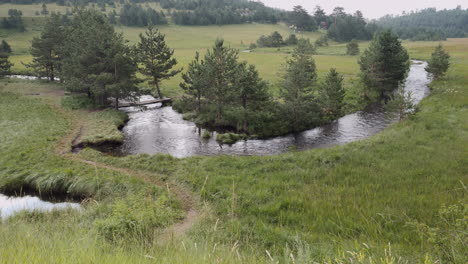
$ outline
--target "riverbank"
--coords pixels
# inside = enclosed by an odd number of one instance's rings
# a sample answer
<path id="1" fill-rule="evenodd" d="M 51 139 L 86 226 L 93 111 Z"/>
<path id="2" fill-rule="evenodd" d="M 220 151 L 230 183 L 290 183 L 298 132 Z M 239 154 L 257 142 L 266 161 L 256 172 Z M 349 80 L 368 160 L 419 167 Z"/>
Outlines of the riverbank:
<path id="1" fill-rule="evenodd" d="M 468 88 L 468 44 L 467 40 L 448 46 L 452 65 L 447 77 L 433 83 L 431 96 L 422 101 L 416 114 L 369 139 L 342 146 L 264 157 L 236 157 L 224 156 L 178 159 L 165 155 L 139 155 L 120 158 L 110 157 L 88 148 L 75 157 L 115 168 L 143 171 L 160 180 L 188 187 L 201 200 L 203 220 L 188 231 L 187 235 L 163 246 L 139 242 L 139 233 L 123 229 L 132 239 L 110 242 L 99 231 L 100 226 L 112 227 L 111 223 L 141 223 L 140 219 L 160 219 L 154 216 L 169 215 L 175 210 L 183 211 L 169 188 L 156 188 L 154 195 L 138 196 L 137 190 L 147 190 L 151 185 L 129 174 L 62 158 L 54 150 L 75 126 L 77 112 L 49 106 L 61 101 L 56 90 L 33 84 L 26 93 L 45 93 L 39 96 L 16 96 L 4 91 L 23 92 L 25 84 L 7 85 L 0 96 L 0 142 L 0 182 L 4 184 L 15 178 L 18 185 L 29 184 L 42 189 L 52 188 L 79 193 L 90 193 L 91 202 L 85 204 L 85 213 L 67 212 L 18 216 L 0 225 L 0 257 L 6 263 L 43 262 L 155 263 L 202 263 L 213 262 L 236 263 L 271 263 L 270 257 L 276 261 L 287 262 L 291 259 L 322 263 L 345 262 L 351 258 L 355 263 L 365 263 L 370 257 L 377 262 L 388 263 L 399 260 L 414 263 L 448 262 L 449 257 L 456 263 L 464 263 L 467 257 L 459 238 L 466 229 L 458 225 L 466 214 L 468 192 L 466 188 L 468 125 L 466 115 Z M 420 59 L 427 59 L 433 48 L 411 48 Z M 438 228 L 430 240 L 425 227 Z M 153 200 L 160 201 L 165 206 L 153 208 Z M 95 222 L 100 219 L 111 219 L 99 225 Z M 173 223 L 179 220 L 179 215 L 171 218 Z"/>

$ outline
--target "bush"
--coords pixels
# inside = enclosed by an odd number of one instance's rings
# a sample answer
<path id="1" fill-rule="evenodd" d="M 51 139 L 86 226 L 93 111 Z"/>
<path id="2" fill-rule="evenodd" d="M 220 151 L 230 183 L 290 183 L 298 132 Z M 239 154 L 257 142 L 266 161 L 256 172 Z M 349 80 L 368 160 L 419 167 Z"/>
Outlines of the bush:
<path id="1" fill-rule="evenodd" d="M 247 135 L 243 134 L 230 133 L 227 133 L 223 134 L 218 134 L 215 140 L 222 144 L 229 144 L 229 145 L 233 144 L 239 140 L 243 140 L 248 138 Z"/>
<path id="2" fill-rule="evenodd" d="M 360 51 L 359 48 L 358 42 L 355 40 L 353 40 L 346 45 L 347 51 L 347 53 L 345 54 L 353 56 L 358 55 Z"/>

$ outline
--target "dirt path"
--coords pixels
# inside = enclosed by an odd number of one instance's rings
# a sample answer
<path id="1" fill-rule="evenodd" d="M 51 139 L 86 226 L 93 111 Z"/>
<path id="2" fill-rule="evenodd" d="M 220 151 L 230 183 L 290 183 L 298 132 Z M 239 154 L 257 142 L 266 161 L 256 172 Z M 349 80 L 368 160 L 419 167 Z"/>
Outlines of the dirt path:
<path id="1" fill-rule="evenodd" d="M 63 137 L 58 143 L 56 150 L 56 154 L 73 161 L 82 163 L 99 168 L 105 169 L 129 175 L 133 177 L 139 178 L 150 184 L 165 188 L 171 193 L 172 193 L 182 202 L 186 215 L 182 220 L 168 227 L 162 232 L 160 241 L 164 242 L 181 236 L 189 230 L 199 218 L 200 214 L 195 207 L 197 199 L 195 197 L 190 191 L 178 185 L 159 180 L 158 174 L 142 171 L 116 167 L 90 160 L 84 159 L 75 154 L 72 153 L 72 148 L 75 142 L 77 142 L 82 133 L 84 125 L 84 121 L 82 117 L 72 115 L 69 111 L 65 110 L 59 106 L 53 105 L 54 109 L 68 117 L 74 122 L 73 127 L 68 134 Z"/>

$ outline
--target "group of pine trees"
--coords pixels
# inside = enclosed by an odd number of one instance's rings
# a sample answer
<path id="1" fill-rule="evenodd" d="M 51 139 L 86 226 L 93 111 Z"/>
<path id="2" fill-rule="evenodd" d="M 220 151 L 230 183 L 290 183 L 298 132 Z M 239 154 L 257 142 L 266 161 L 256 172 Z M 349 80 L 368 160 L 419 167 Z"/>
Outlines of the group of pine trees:
<path id="1" fill-rule="evenodd" d="M 197 52 L 195 59 L 190 63 L 187 71 L 182 75 L 184 82 L 180 84 L 187 96 L 175 103 L 174 107 L 181 112 L 190 112 L 194 121 L 202 126 L 228 129 L 261 137 L 265 137 L 300 131 L 333 119 L 343 114 L 344 89 L 342 83 L 343 77 L 332 68 L 330 72 L 322 84 L 317 83 L 316 65 L 311 55 L 303 52 L 298 47 L 287 61 L 281 84 L 280 98 L 273 98 L 269 91 L 269 85 L 260 78 L 258 72 L 254 66 L 238 60 L 238 51 L 225 46 L 223 40 L 218 40 L 202 59 Z"/>
<path id="2" fill-rule="evenodd" d="M 14 29 L 24 33 L 25 29 L 25 28 L 22 17 L 22 12 L 21 10 L 13 9 L 9 9 L 8 12 L 8 17 L 2 19 L 1 23 L 1 27 L 7 29 Z"/>
<path id="3" fill-rule="evenodd" d="M 164 25 L 168 23 L 168 21 L 165 15 L 162 11 L 157 11 L 151 8 L 144 8 L 134 3 L 130 4 L 126 3 L 121 9 L 118 15 L 115 11 L 114 11 L 109 14 L 109 18 L 111 23 L 115 24 L 118 22 L 123 25 L 130 26 L 136 26 L 145 27 L 149 25 Z"/>
<path id="4" fill-rule="evenodd" d="M 263 137 L 279 135 L 291 132 L 299 132 L 335 119 L 343 115 L 345 92 L 343 85 L 343 77 L 335 69 L 331 69 L 322 82 L 318 83 L 315 62 L 311 55 L 302 51 L 299 45 L 286 61 L 281 83 L 279 97 L 275 98 L 269 93 L 268 84 L 260 78 L 254 66 L 238 60 L 238 51 L 225 46 L 223 40 L 218 40 L 202 59 L 197 52 L 195 59 L 190 63 L 187 71 L 182 75 L 184 82 L 180 84 L 187 96 L 175 103 L 175 108 L 182 112 L 190 113 L 190 117 L 200 126 L 221 128 Z M 398 106 L 395 110 L 402 117 L 411 105 L 411 97 L 404 93 L 404 84 L 410 65 L 409 55 L 396 35 L 388 29 L 376 35 L 359 60 L 362 84 L 366 87 L 365 94 L 375 94 L 375 99 L 380 99 L 389 105 Z M 449 56 L 440 45 L 434 52 L 426 70 L 435 78 L 440 78 L 447 70 Z M 352 41 L 348 47 L 349 52 L 355 54 L 359 51 L 356 41 Z"/>
<path id="5" fill-rule="evenodd" d="M 164 36 L 151 26 L 145 35 L 141 34 L 139 43 L 135 46 L 128 46 L 121 33 L 116 33 L 113 27 L 105 16 L 98 11 L 82 9 L 75 13 L 72 19 L 65 24 L 60 15 L 52 14 L 48 19 L 40 35 L 33 38 L 31 52 L 34 60 L 28 65 L 38 76 L 46 77 L 50 80 L 60 79 L 68 90 L 73 92 L 84 93 L 98 104 L 107 105 L 110 98 L 114 98 L 117 106 L 119 98 L 130 98 L 138 96 L 142 90 L 138 84 L 142 81 L 135 76 L 138 71 L 149 79 L 160 97 L 162 96 L 159 87 L 160 81 L 179 72 L 170 70 L 177 62 L 172 57 L 173 52 L 165 46 Z"/>

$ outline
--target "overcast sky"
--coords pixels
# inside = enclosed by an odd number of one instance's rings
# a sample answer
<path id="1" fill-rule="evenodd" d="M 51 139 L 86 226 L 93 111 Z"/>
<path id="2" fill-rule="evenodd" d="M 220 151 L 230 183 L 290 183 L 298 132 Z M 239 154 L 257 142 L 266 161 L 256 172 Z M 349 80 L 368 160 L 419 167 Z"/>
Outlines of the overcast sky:
<path id="1" fill-rule="evenodd" d="M 377 0 L 259 0 L 268 6 L 276 7 L 288 10 L 292 10 L 292 7 L 296 5 L 301 5 L 311 13 L 315 7 L 317 5 L 321 6 L 328 14 L 332 11 L 334 7 L 339 6 L 344 7 L 347 13 L 353 13 L 357 10 L 361 10 L 366 18 L 378 18 L 388 14 L 400 14 L 404 11 L 409 11 L 418 9 L 422 9 L 430 7 L 434 7 L 438 9 L 445 9 L 443 8 L 451 9 L 456 8 L 457 5 L 461 5 L 465 9 L 468 5 L 466 0 L 383 0 L 385 1 Z"/>

